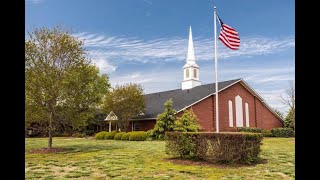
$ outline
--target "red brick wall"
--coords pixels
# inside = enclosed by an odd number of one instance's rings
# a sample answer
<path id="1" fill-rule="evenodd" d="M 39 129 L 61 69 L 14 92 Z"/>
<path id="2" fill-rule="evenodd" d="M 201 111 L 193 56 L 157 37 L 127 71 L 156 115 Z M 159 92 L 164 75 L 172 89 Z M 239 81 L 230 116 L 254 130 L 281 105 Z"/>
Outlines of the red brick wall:
<path id="1" fill-rule="evenodd" d="M 147 131 L 154 128 L 155 122 L 156 124 L 156 120 L 142 120 L 134 122 L 136 123 L 140 123 L 140 131 Z M 130 127 L 128 131 L 128 132 L 132 131 L 132 122 L 130 122 Z"/>
<path id="2" fill-rule="evenodd" d="M 192 106 L 192 111 L 194 112 L 198 119 L 199 123 L 203 130 L 201 131 L 213 131 L 213 101 L 214 103 L 212 96 L 211 96 L 199 102 Z M 181 117 L 183 113 L 183 111 L 177 114 L 177 117 Z M 189 107 L 188 109 L 190 109 Z"/>
<path id="3" fill-rule="evenodd" d="M 272 112 L 268 109 L 257 99 L 256 98 L 257 114 L 257 123 L 259 128 L 267 129 L 271 130 L 272 128 L 279 127 L 283 127 L 283 125 L 275 116 Z"/>
<path id="4" fill-rule="evenodd" d="M 243 115 L 243 127 L 246 127 L 246 124 L 245 103 L 248 103 L 249 111 L 249 127 L 256 127 L 255 118 L 256 118 L 255 113 L 254 100 L 254 96 L 245 88 L 239 83 L 236 84 L 226 89 L 220 93 L 219 94 L 219 125 L 220 131 L 235 131 L 236 125 L 236 111 L 235 98 L 238 94 L 242 99 Z M 233 127 L 229 127 L 229 100 L 233 101 L 232 102 L 233 108 Z"/>
<path id="5" fill-rule="evenodd" d="M 270 129 L 283 126 L 279 119 L 267 108 L 256 98 L 243 86 L 239 83 L 238 83 L 218 93 L 219 95 L 219 131 L 236 131 L 236 113 L 235 98 L 238 94 L 242 98 L 243 116 L 243 127 L 246 127 L 246 123 L 245 104 L 247 101 L 249 108 L 249 127 L 257 127 L 265 129 Z M 199 123 L 202 127 L 204 131 L 215 131 L 215 97 L 211 96 L 192 106 L 193 111 L 199 119 Z M 233 127 L 229 127 L 229 100 L 233 101 L 232 102 L 233 108 Z M 178 112 L 177 116 L 181 116 L 183 112 Z"/>

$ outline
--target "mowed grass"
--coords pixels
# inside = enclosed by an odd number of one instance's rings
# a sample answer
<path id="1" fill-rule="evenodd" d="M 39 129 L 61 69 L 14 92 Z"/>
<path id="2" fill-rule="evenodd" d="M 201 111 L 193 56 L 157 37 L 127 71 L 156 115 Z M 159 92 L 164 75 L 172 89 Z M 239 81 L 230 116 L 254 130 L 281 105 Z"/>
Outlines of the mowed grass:
<path id="1" fill-rule="evenodd" d="M 252 166 L 237 166 L 201 165 L 186 165 L 173 163 L 167 160 L 169 156 L 165 154 L 165 142 L 161 141 L 143 141 L 137 142 L 131 141 L 99 140 L 80 138 L 53 138 L 53 146 L 56 148 L 68 148 L 64 152 L 45 154 L 35 154 L 29 153 L 30 150 L 47 146 L 47 138 L 27 138 L 25 145 L 26 149 L 25 164 L 25 175 L 26 179 L 186 179 L 260 179 L 294 179 L 295 175 L 294 146 L 294 138 L 265 138 L 263 141 L 261 157 L 268 160 L 265 163 Z"/>

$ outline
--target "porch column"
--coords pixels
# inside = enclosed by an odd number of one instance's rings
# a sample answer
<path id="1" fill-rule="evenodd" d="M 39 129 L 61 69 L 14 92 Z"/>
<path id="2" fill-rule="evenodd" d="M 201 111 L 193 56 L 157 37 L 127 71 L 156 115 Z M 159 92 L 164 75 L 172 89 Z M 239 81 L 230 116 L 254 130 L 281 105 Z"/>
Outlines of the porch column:
<path id="1" fill-rule="evenodd" d="M 111 132 L 111 121 L 109 121 L 109 132 Z"/>

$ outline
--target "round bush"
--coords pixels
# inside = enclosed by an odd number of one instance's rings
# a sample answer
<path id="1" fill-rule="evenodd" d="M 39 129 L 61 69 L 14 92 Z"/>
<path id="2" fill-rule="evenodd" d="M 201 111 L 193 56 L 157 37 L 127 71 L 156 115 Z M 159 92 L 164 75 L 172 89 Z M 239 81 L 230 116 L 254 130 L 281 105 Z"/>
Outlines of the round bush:
<path id="1" fill-rule="evenodd" d="M 121 140 L 129 140 L 129 136 L 131 135 L 131 132 L 130 132 L 123 134 L 121 138 Z"/>
<path id="2" fill-rule="evenodd" d="M 107 135 L 105 134 L 109 132 L 103 131 L 100 132 L 95 135 L 95 139 L 99 140 L 103 140 L 105 135 Z"/>
<path id="3" fill-rule="evenodd" d="M 115 141 L 116 140 L 121 140 L 121 137 L 127 132 L 120 132 L 118 133 L 114 136 Z"/>
<path id="4" fill-rule="evenodd" d="M 129 140 L 132 141 L 145 141 L 147 137 L 147 133 L 142 131 L 143 132 L 134 132 L 129 136 Z"/>
<path id="5" fill-rule="evenodd" d="M 104 139 L 114 139 L 114 136 L 119 132 L 115 131 L 110 131 L 112 132 L 107 132 L 104 137 Z"/>

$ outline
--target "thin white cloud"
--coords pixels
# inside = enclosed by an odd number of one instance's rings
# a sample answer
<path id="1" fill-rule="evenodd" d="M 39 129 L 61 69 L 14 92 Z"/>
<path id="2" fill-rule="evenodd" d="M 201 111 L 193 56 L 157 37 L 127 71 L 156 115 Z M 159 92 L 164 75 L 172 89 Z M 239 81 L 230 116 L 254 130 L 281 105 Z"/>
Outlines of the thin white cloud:
<path id="1" fill-rule="evenodd" d="M 107 60 L 102 57 L 95 57 L 97 58 L 93 58 L 92 61 L 95 65 L 99 67 L 100 73 L 102 73 L 102 74 L 114 72 L 117 68 L 117 66 L 110 64 Z"/>
<path id="2" fill-rule="evenodd" d="M 25 0 L 26 4 L 39 4 L 43 2 L 45 0 Z"/>
<path id="3" fill-rule="evenodd" d="M 80 39 L 84 39 L 85 45 L 89 51 L 89 55 L 104 73 L 111 73 L 110 80 L 112 85 L 130 83 L 130 82 L 142 84 L 145 93 L 150 93 L 174 89 L 181 88 L 182 72 L 172 68 L 160 71 L 155 68 L 140 72 L 135 71 L 124 74 L 112 73 L 116 71 L 118 65 L 123 64 L 129 61 L 135 61 L 141 63 L 154 63 L 166 61 L 184 61 L 187 53 L 187 39 L 179 37 L 163 38 L 150 40 L 146 40 L 130 37 L 120 37 L 112 36 L 108 37 L 103 35 L 84 32 L 73 35 Z M 220 81 L 242 78 L 250 84 L 267 102 L 272 108 L 276 108 L 283 112 L 287 112 L 287 107 L 279 102 L 280 95 L 284 92 L 286 81 L 294 79 L 294 67 L 257 67 L 253 66 L 239 67 L 235 69 L 224 69 L 219 72 Z M 237 51 L 231 51 L 219 42 L 219 60 L 242 56 L 246 57 L 260 55 L 275 54 L 295 46 L 294 37 L 278 38 L 250 37 L 243 37 L 241 40 L 241 48 Z M 197 61 L 205 61 L 212 60 L 214 51 L 212 40 L 204 38 L 195 38 L 194 43 Z M 200 68 L 200 76 L 203 84 L 212 83 L 213 72 L 212 67 L 205 66 Z"/>
<path id="4" fill-rule="evenodd" d="M 85 46 L 90 49 L 92 49 L 91 53 L 96 55 L 103 56 L 107 59 L 115 59 L 125 61 L 153 62 L 162 61 L 185 61 L 187 50 L 187 44 L 188 42 L 186 38 L 176 37 L 166 38 L 162 38 L 151 40 L 147 40 L 131 37 L 121 37 L 113 36 L 109 37 L 98 34 L 84 32 L 73 35 L 79 38 L 85 40 Z M 239 51 L 232 51 L 228 49 L 219 41 L 218 45 L 219 51 L 219 59 L 226 59 L 231 57 L 246 56 L 246 57 L 258 55 L 273 54 L 294 47 L 295 45 L 294 37 L 278 38 L 252 37 L 243 37 L 241 40 L 241 46 Z M 194 43 L 197 61 L 203 61 L 212 60 L 214 56 L 213 40 L 209 38 L 195 38 Z"/>

